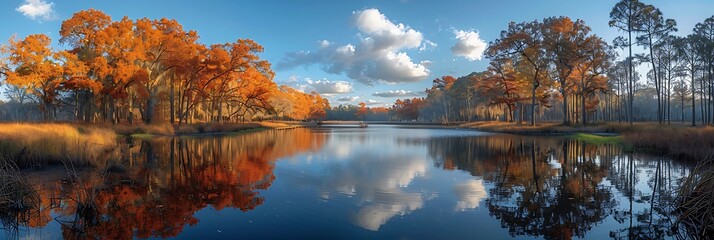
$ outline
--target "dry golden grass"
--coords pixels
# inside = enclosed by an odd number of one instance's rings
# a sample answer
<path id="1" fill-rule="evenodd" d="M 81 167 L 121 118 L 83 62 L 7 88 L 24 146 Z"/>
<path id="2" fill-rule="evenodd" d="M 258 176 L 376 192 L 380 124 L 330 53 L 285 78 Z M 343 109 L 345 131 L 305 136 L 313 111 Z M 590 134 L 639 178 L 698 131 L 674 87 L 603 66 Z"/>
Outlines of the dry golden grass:
<path id="1" fill-rule="evenodd" d="M 195 134 L 218 133 L 226 133 L 237 132 L 252 129 L 262 128 L 262 125 L 255 123 L 202 123 L 198 124 L 189 124 L 180 126 L 174 133 L 178 135 Z"/>
<path id="2" fill-rule="evenodd" d="M 141 123 L 143 124 L 137 124 L 131 125 L 127 124 L 107 125 L 102 127 L 113 129 L 117 134 L 129 136 L 135 134 L 165 135 L 175 135 L 174 127 L 170 124 L 152 124 L 148 125 Z"/>
<path id="3" fill-rule="evenodd" d="M 279 128 L 291 126 L 291 124 L 284 122 L 279 122 L 265 121 L 263 122 L 259 122 L 260 125 L 266 128 Z"/>
<path id="4" fill-rule="evenodd" d="M 563 134 L 580 133 L 623 133 L 633 131 L 646 131 L 664 128 L 679 129 L 686 128 L 689 126 L 679 123 L 674 123 L 670 125 L 651 122 L 645 122 L 635 123 L 631 126 L 626 123 L 599 123 L 589 124 L 585 126 L 575 124 L 571 125 L 564 125 L 559 122 L 547 122 L 537 123 L 535 127 L 525 123 L 519 124 L 520 123 L 503 122 L 490 121 L 486 122 L 476 122 L 463 124 L 458 127 L 465 128 L 470 128 L 487 131 L 510 133 L 531 133 L 535 134 L 539 133 L 546 134 L 551 133 L 555 134 L 559 133 Z"/>
<path id="5" fill-rule="evenodd" d="M 261 122 L 237 123 L 205 123 L 191 124 L 181 125 L 175 132 L 176 135 L 196 134 L 215 133 L 228 133 L 239 132 L 248 130 L 267 129 L 275 129 L 288 127 L 296 125 L 305 124 L 303 123 L 273 122 L 272 121 L 265 121 Z"/>
<path id="6" fill-rule="evenodd" d="M 50 164 L 67 163 L 80 166 L 89 165 L 96 165 L 110 159 L 118 158 L 118 143 L 116 133 L 109 129 L 92 126 L 75 126 L 67 124 L 55 124 L 51 123 L 45 124 L 21 123 L 2 123 L 0 127 L 0 155 L 11 160 L 20 167 L 42 166 Z"/>
<path id="7" fill-rule="evenodd" d="M 3 158 L 0 158 L 0 221 L 3 222 L 16 220 L 18 214 L 22 213 L 23 211 L 37 207 L 39 204 L 39 196 L 28 180 L 25 175 L 20 172 L 16 165 L 9 161 L 7 161 Z"/>
<path id="8" fill-rule="evenodd" d="M 701 161 L 698 165 L 687 178 L 680 190 L 677 209 L 680 215 L 677 221 L 683 224 L 693 239 L 707 239 L 714 235 L 714 199 L 714 159 L 708 158 L 707 160 Z"/>
<path id="9" fill-rule="evenodd" d="M 698 161 L 714 155 L 714 127 L 695 127 L 658 125 L 660 126 L 649 126 L 636 129 L 627 130 L 622 132 L 623 139 L 626 143 L 636 147 L 647 148 L 678 157 L 693 159 Z"/>
<path id="10" fill-rule="evenodd" d="M 601 123 L 586 125 L 588 126 L 574 125 L 566 126 L 561 123 L 551 122 L 547 122 L 537 123 L 535 127 L 525 123 L 498 122 L 496 121 L 487 121 L 485 122 L 476 122 L 463 124 L 458 127 L 463 128 L 471 128 L 484 131 L 520 134 L 561 134 L 584 133 L 614 133 L 619 132 L 629 127 L 627 124 L 608 123 Z"/>
<path id="11" fill-rule="evenodd" d="M 598 133 L 616 133 L 621 135 L 624 144 L 640 149 L 647 150 L 652 150 L 677 157 L 700 160 L 706 157 L 714 155 L 714 127 L 691 127 L 686 124 L 679 123 L 667 124 L 660 124 L 652 122 L 636 123 L 631 126 L 626 123 L 600 123 L 584 126 L 575 125 L 567 126 L 557 123 L 550 122 L 540 123 L 535 126 L 530 126 L 526 124 L 522 124 L 501 122 L 477 122 L 460 125 L 463 128 L 471 128 L 484 131 L 510 133 L 517 134 L 540 134 L 544 135 L 555 134 Z"/>

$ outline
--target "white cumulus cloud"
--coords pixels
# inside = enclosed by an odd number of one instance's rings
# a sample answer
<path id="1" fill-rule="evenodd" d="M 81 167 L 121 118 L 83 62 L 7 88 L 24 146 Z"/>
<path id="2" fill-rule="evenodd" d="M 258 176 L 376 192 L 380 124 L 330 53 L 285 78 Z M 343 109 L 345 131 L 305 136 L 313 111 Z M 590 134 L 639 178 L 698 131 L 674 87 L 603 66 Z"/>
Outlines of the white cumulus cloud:
<path id="1" fill-rule="evenodd" d="M 368 99 L 370 100 L 364 101 L 365 105 L 385 105 L 386 103 L 384 102 L 371 99 Z"/>
<path id="2" fill-rule="evenodd" d="M 318 41 L 318 49 L 314 51 L 304 51 L 287 53 L 284 59 L 276 65 L 278 69 L 285 69 L 305 65 L 320 65 L 325 72 L 336 74 L 345 74 L 350 78 L 369 85 L 377 83 L 396 83 L 415 82 L 425 79 L 430 73 L 428 66 L 429 61 L 422 61 L 416 62 L 402 50 L 409 49 L 424 49 L 437 46 L 436 44 L 423 38 L 423 34 L 401 23 L 394 23 L 377 9 L 367 9 L 353 12 L 352 20 L 358 31 L 359 42 L 355 44 L 336 45 L 326 40 Z"/>
<path id="3" fill-rule="evenodd" d="M 472 31 L 454 30 L 455 39 L 457 40 L 456 44 L 451 48 L 452 53 L 458 56 L 463 57 L 470 61 L 481 60 L 483 53 L 487 47 L 487 43 L 481 39 L 478 32 L 471 30 Z"/>
<path id="4" fill-rule="evenodd" d="M 420 92 L 415 92 L 403 90 L 389 90 L 391 91 L 381 92 L 376 92 L 372 94 L 372 96 L 389 98 L 387 97 L 412 97 L 423 96 L 424 94 Z"/>
<path id="5" fill-rule="evenodd" d="M 356 100 L 360 98 L 358 96 L 354 96 L 350 97 L 351 96 L 344 96 L 346 97 L 341 97 L 337 99 L 337 101 L 344 102 L 351 102 Z"/>
<path id="6" fill-rule="evenodd" d="M 57 17 L 53 7 L 55 3 L 51 2 L 47 2 L 43 0 L 25 0 L 24 4 L 15 9 L 17 11 L 21 13 L 25 16 L 33 20 L 53 20 Z"/>
<path id="7" fill-rule="evenodd" d="M 352 84 L 348 82 L 344 81 L 340 81 L 320 80 L 314 81 L 310 79 L 306 79 L 307 83 L 311 89 L 321 94 L 339 94 L 348 93 L 352 92 Z"/>

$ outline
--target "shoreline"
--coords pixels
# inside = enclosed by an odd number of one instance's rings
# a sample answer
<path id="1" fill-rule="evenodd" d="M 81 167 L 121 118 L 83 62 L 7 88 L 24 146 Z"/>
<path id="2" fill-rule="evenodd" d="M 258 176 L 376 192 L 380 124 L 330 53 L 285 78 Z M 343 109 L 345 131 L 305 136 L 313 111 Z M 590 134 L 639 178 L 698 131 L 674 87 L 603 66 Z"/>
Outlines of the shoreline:
<path id="1" fill-rule="evenodd" d="M 118 136 L 145 139 L 156 137 L 205 137 L 243 134 L 268 130 L 285 130 L 299 128 L 315 128 L 346 127 L 359 124 L 359 121 L 324 121 L 321 126 L 314 122 L 265 121 L 245 123 L 202 123 L 177 126 L 166 124 L 147 125 L 143 124 L 120 124 L 114 125 L 103 123 L 90 124 L 73 122 L 45 123 L 0 123 L 0 150 L 10 158 L 25 159 L 32 159 L 36 162 L 56 162 L 67 154 L 61 149 L 65 149 L 83 162 L 93 162 L 96 157 L 106 157 L 106 153 L 117 146 Z M 668 125 L 649 122 L 636 123 L 631 126 L 626 123 L 598 123 L 586 126 L 576 125 L 566 126 L 558 122 L 542 122 L 535 126 L 530 126 L 525 124 L 497 122 L 480 122 L 445 124 L 437 123 L 366 121 L 370 125 L 388 125 L 408 129 L 422 128 L 467 130 L 518 135 L 539 136 L 568 136 L 596 143 L 612 143 L 621 144 L 638 149 L 645 149 L 679 158 L 693 159 L 698 161 L 714 156 L 714 127 L 708 126 L 691 127 L 681 123 Z M 89 145 L 92 149 L 86 149 L 81 145 Z"/>

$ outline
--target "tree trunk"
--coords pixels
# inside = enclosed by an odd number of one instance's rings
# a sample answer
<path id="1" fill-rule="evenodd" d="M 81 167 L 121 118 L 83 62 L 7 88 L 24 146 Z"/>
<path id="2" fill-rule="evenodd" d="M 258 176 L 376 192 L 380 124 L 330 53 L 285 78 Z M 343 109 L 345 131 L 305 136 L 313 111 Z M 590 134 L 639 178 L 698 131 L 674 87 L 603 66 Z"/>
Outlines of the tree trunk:
<path id="1" fill-rule="evenodd" d="M 706 113 L 704 107 L 706 103 L 705 101 L 704 90 L 705 92 L 704 83 L 703 75 L 702 74 L 702 78 L 700 81 L 700 108 L 701 112 L 702 124 L 705 125 L 707 124 L 706 119 Z"/>
<path id="2" fill-rule="evenodd" d="M 582 116 L 581 114 L 582 122 L 583 126 L 587 125 L 587 116 L 586 105 L 585 103 L 586 101 L 584 92 L 582 95 L 581 93 L 581 106 Z"/>
<path id="3" fill-rule="evenodd" d="M 685 98 L 684 100 L 684 95 L 682 95 L 681 98 L 681 123 L 684 123 L 684 106 L 685 102 L 684 104 Z"/>
<path id="4" fill-rule="evenodd" d="M 533 126 L 535 126 L 535 117 L 536 99 L 536 89 L 538 86 L 538 82 L 536 81 L 534 81 L 531 98 L 531 121 L 530 125 Z M 537 73 L 539 71 L 536 71 L 536 75 Z"/>
<path id="5" fill-rule="evenodd" d="M 150 96 L 148 96 L 146 103 L 144 115 L 144 123 L 149 124 L 153 122 L 154 104 L 155 106 L 154 99 L 154 98 L 151 93 Z"/>
<path id="6" fill-rule="evenodd" d="M 694 66 L 692 66 L 691 73 L 691 78 L 692 96 L 692 126 L 696 126 L 696 121 L 695 95 L 696 91 L 695 90 L 695 77 L 696 71 L 694 68 Z"/>
<path id="7" fill-rule="evenodd" d="M 562 90 L 563 98 L 563 117 L 564 115 L 563 124 L 566 125 L 570 125 L 570 120 L 568 110 L 568 106 L 567 95 L 564 90 L 563 92 Z"/>
<path id="8" fill-rule="evenodd" d="M 628 20 L 628 36 L 629 34 L 628 40 L 629 44 L 628 45 L 629 49 L 628 68 L 628 72 L 629 76 L 628 80 L 629 94 L 628 92 L 629 100 L 629 122 L 632 127 L 633 123 L 633 77 L 632 54 L 632 30 L 631 21 Z M 631 12 L 629 13 L 632 14 Z M 631 11 L 631 7 L 630 10 Z"/>
<path id="9" fill-rule="evenodd" d="M 222 121 L 223 112 L 223 108 L 222 101 L 219 101 L 217 105 L 218 106 L 217 113 L 216 121 L 217 123 L 221 123 Z"/>
<path id="10" fill-rule="evenodd" d="M 710 124 L 714 123 L 714 112 L 713 114 L 714 106 L 714 102 L 712 98 L 712 91 L 714 91 L 714 82 L 712 82 L 714 79 L 712 79 L 712 73 L 714 70 L 714 66 L 711 65 L 711 62 L 709 65 L 709 73 L 708 71 L 709 79 L 709 124 Z"/>
<path id="11" fill-rule="evenodd" d="M 175 120 L 175 97 L 174 98 L 175 93 L 175 89 L 174 78 L 172 77 L 170 85 L 170 92 L 169 96 L 170 106 L 170 116 L 169 120 L 171 124 L 173 124 Z"/>
<path id="12" fill-rule="evenodd" d="M 658 77 L 658 73 L 655 62 L 655 57 L 653 51 L 654 46 L 652 44 L 652 38 L 651 33 L 648 37 L 649 42 L 650 60 L 652 65 L 655 87 L 657 98 L 657 119 L 659 124 L 663 124 L 662 113 L 661 88 Z"/>

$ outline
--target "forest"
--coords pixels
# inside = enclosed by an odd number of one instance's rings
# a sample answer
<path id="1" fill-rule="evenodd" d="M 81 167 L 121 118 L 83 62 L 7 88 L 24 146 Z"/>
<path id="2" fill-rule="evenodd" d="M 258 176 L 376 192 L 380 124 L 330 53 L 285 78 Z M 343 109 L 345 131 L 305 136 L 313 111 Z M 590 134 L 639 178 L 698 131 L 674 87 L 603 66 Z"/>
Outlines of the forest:
<path id="1" fill-rule="evenodd" d="M 281 20 L 247 22 L 268 33 L 266 38 L 241 28 L 240 33 L 250 37 L 208 42 L 194 28 L 193 15 L 181 19 L 117 16 L 79 5 L 51 26 L 56 31 L 11 37 L 0 44 L 0 224 L 10 238 L 222 238 L 244 234 L 249 238 L 431 238 L 469 236 L 481 230 L 489 238 L 542 237 L 547 239 L 600 238 L 660 239 L 665 238 L 707 238 L 714 229 L 714 42 L 714 14 L 681 19 L 694 28 L 683 30 L 657 6 L 635 0 L 620 0 L 610 6 L 607 21 L 588 22 L 567 16 L 541 16 L 529 21 L 500 22 L 475 56 L 453 53 L 445 61 L 451 69 L 439 68 L 427 59 L 411 58 L 405 51 L 433 51 L 437 44 L 402 22 L 390 20 L 376 8 L 351 11 L 358 44 L 323 41 L 315 52 L 281 52 L 301 45 L 268 28 L 294 26 Z M 279 79 L 288 70 L 296 80 L 299 74 L 349 77 L 344 89 L 315 88 L 311 79 L 301 75 L 306 83 Z M 407 89 L 418 85 L 423 91 L 378 89 L 372 96 L 388 99 L 388 103 L 364 98 L 363 90 L 400 85 Z M 272 9 L 276 3 L 226 1 L 221 4 Z M 309 20 L 324 23 L 327 15 L 305 16 L 300 13 L 282 17 L 305 17 L 300 25 L 316 28 Z M 236 34 L 223 25 L 200 28 L 210 40 L 212 30 Z M 597 36 L 595 25 L 609 28 L 618 35 Z M 292 64 L 274 63 L 273 47 Z M 383 9 L 414 10 L 385 3 Z M 28 6 L 36 2 L 53 6 L 54 2 L 26 0 Z M 177 4 L 176 9 L 196 7 L 200 5 Z M 317 74 L 296 67 L 316 67 Z M 379 67 L 383 75 L 365 73 Z M 468 30 L 481 42 L 477 29 Z M 443 3 L 452 10 L 462 5 Z M 348 0 L 335 5 L 356 5 Z M 123 12 L 115 6 L 106 12 Z M 150 8 L 129 10 L 137 14 Z"/>
<path id="2" fill-rule="evenodd" d="M 5 94 L 9 101 L 3 103 L 1 115 L 4 120 L 25 121 L 68 121 L 130 123 L 135 119 L 148 123 L 164 122 L 177 123 L 239 121 L 270 116 L 280 116 L 297 120 L 313 118 L 324 118 L 329 102 L 316 93 L 304 93 L 286 86 L 276 86 L 269 63 L 258 56 L 264 49 L 261 45 L 250 39 L 239 39 L 234 42 L 206 45 L 198 42 L 199 34 L 194 30 L 185 30 L 176 20 L 143 18 L 134 21 L 125 16 L 117 22 L 101 11 L 90 9 L 75 13 L 72 17 L 62 22 L 59 42 L 70 47 L 69 51 L 51 49 L 52 40 L 46 34 L 32 34 L 23 39 L 12 38 L 2 48 L 3 57 L 0 73 L 4 76 L 3 83 L 7 86 Z"/>
<path id="3" fill-rule="evenodd" d="M 445 76 L 433 80 L 433 86 L 426 90 L 427 98 L 398 100 L 392 108 L 395 119 L 449 122 L 462 122 L 487 120 L 535 123 L 539 121 L 559 121 L 567 125 L 572 123 L 653 121 L 659 123 L 688 122 L 692 125 L 713 123 L 712 103 L 714 52 L 714 15 L 697 24 L 689 36 L 676 36 L 677 25 L 675 20 L 666 18 L 659 8 L 636 1 L 620 1 L 611 11 L 609 26 L 619 30 L 623 35 L 608 43 L 591 32 L 591 28 L 582 20 L 573 20 L 567 17 L 554 17 L 519 23 L 511 22 L 498 39 L 489 44 L 486 55 L 490 61 L 488 69 L 461 77 Z M 642 77 L 635 68 L 645 65 L 649 71 Z M 640 46 L 647 50 L 643 53 L 631 54 L 634 46 Z"/>
<path id="4" fill-rule="evenodd" d="M 264 47 L 251 39 L 239 39 L 234 42 L 207 45 L 198 42 L 199 32 L 184 29 L 176 20 L 143 18 L 134 21 L 126 17 L 116 21 L 101 11 L 92 9 L 81 11 L 62 22 L 59 42 L 70 50 L 51 49 L 52 40 L 45 34 L 30 35 L 23 39 L 11 38 L 2 48 L 3 57 L 0 66 L 5 98 L 0 105 L 0 119 L 7 121 L 68 121 L 130 123 L 141 120 L 145 123 L 241 122 L 270 119 L 293 120 L 367 120 L 437 122 L 441 123 L 487 121 L 519 122 L 534 125 L 538 122 L 561 122 L 566 125 L 600 122 L 641 122 L 711 124 L 714 117 L 714 15 L 697 24 L 689 36 L 676 36 L 677 23 L 655 6 L 636 1 L 620 1 L 611 9 L 609 26 L 622 33 L 611 44 L 594 34 L 584 21 L 567 17 L 552 17 L 526 22 L 511 22 L 495 41 L 490 42 L 484 54 L 489 61 L 488 69 L 460 77 L 448 76 L 434 78 L 432 88 L 425 89 L 426 97 L 396 100 L 391 107 L 369 107 L 364 104 L 331 106 L 326 98 L 315 92 L 305 93 L 286 85 L 276 85 L 270 62 L 259 58 Z M 632 48 L 639 46 L 646 51 L 633 54 Z M 641 66 L 648 70 L 642 76 L 636 68 Z"/>

